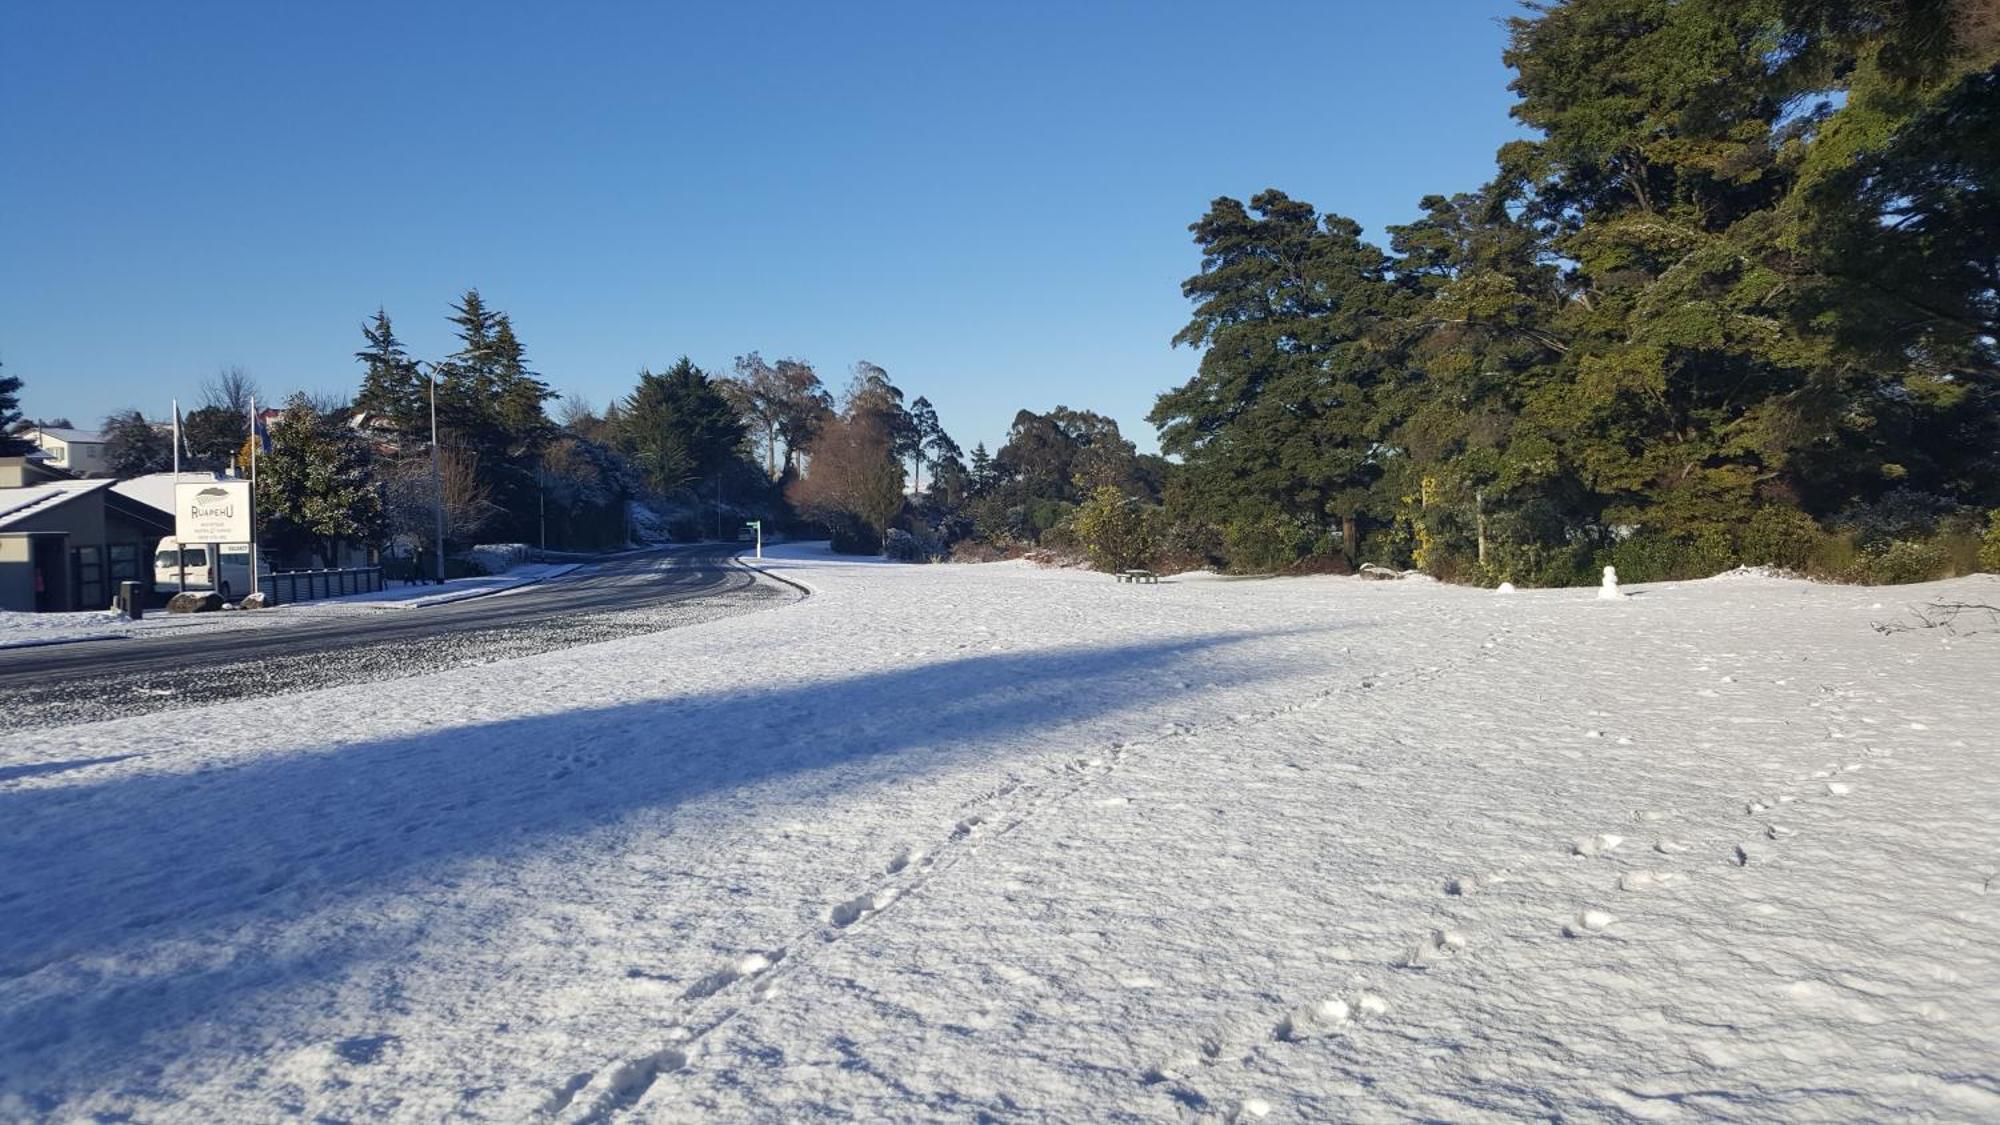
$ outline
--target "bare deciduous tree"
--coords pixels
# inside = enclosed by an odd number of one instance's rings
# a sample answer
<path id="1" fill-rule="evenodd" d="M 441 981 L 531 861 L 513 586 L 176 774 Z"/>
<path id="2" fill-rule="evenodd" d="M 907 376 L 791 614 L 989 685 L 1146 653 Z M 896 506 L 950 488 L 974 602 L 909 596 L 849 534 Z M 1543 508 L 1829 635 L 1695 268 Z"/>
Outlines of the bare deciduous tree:
<path id="1" fill-rule="evenodd" d="M 220 368 L 217 374 L 202 385 L 203 406 L 211 408 L 229 410 L 240 416 L 247 415 L 252 398 L 260 397 L 260 389 L 254 378 L 241 365 L 232 365 Z"/>
<path id="2" fill-rule="evenodd" d="M 445 536 L 448 543 L 468 543 L 491 522 L 500 509 L 493 501 L 491 487 L 479 478 L 477 453 L 447 444 L 440 447 L 439 466 L 445 517 Z M 393 536 L 420 544 L 427 550 L 438 550 L 436 539 L 437 485 L 434 481 L 428 455 L 401 459 L 386 468 L 389 520 Z"/>

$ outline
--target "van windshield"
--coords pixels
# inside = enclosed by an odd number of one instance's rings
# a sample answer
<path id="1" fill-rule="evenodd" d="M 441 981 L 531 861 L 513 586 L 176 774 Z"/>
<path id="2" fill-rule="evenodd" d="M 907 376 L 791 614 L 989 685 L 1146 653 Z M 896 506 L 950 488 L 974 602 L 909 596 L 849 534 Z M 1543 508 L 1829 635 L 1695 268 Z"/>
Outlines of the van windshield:
<path id="1" fill-rule="evenodd" d="M 165 549 L 158 552 L 155 561 L 156 569 L 173 569 L 180 565 L 192 568 L 207 566 L 207 553 L 205 548 L 186 548 L 181 551 L 178 561 L 174 549 Z"/>

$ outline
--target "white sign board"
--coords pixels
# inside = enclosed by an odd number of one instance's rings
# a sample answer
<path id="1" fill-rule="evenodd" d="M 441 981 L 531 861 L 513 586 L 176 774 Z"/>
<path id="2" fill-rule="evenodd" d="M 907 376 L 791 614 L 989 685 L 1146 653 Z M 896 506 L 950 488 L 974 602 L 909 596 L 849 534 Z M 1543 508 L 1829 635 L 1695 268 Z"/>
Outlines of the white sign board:
<path id="1" fill-rule="evenodd" d="M 176 539 L 183 543 L 246 543 L 250 541 L 252 524 L 250 483 L 246 480 L 216 480 L 193 482 L 177 482 L 175 488 Z"/>

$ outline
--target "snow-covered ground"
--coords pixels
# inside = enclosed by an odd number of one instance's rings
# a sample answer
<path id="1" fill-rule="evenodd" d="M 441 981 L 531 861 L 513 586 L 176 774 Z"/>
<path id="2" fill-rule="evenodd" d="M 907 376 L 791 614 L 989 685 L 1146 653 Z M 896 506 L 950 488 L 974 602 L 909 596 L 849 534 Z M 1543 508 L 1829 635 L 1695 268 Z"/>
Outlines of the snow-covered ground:
<path id="1" fill-rule="evenodd" d="M 2000 603 L 1993 577 L 1882 591 L 1754 577 L 1647 588 L 1614 602 L 1591 590 L 1496 593 L 1424 583 L 1191 578 L 1144 587 L 1020 564 L 914 567 L 839 560 L 791 546 L 765 564 L 819 595 L 769 612 L 402 681 L 0 737 L 0 1118 L 531 1120 L 1405 1118 L 1994 1119 L 2000 1098 L 2000 632 L 1875 631 L 1927 599 Z"/>

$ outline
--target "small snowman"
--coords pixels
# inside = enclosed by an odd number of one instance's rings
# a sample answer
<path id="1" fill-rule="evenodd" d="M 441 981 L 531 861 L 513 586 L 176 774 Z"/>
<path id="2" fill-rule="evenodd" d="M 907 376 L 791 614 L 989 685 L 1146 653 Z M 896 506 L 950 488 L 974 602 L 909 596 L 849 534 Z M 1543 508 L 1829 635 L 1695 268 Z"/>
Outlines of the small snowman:
<path id="1" fill-rule="evenodd" d="M 1617 600 L 1624 596 L 1619 588 L 1615 567 L 1608 565 L 1604 567 L 1602 583 L 1598 596 L 1602 600 Z"/>

